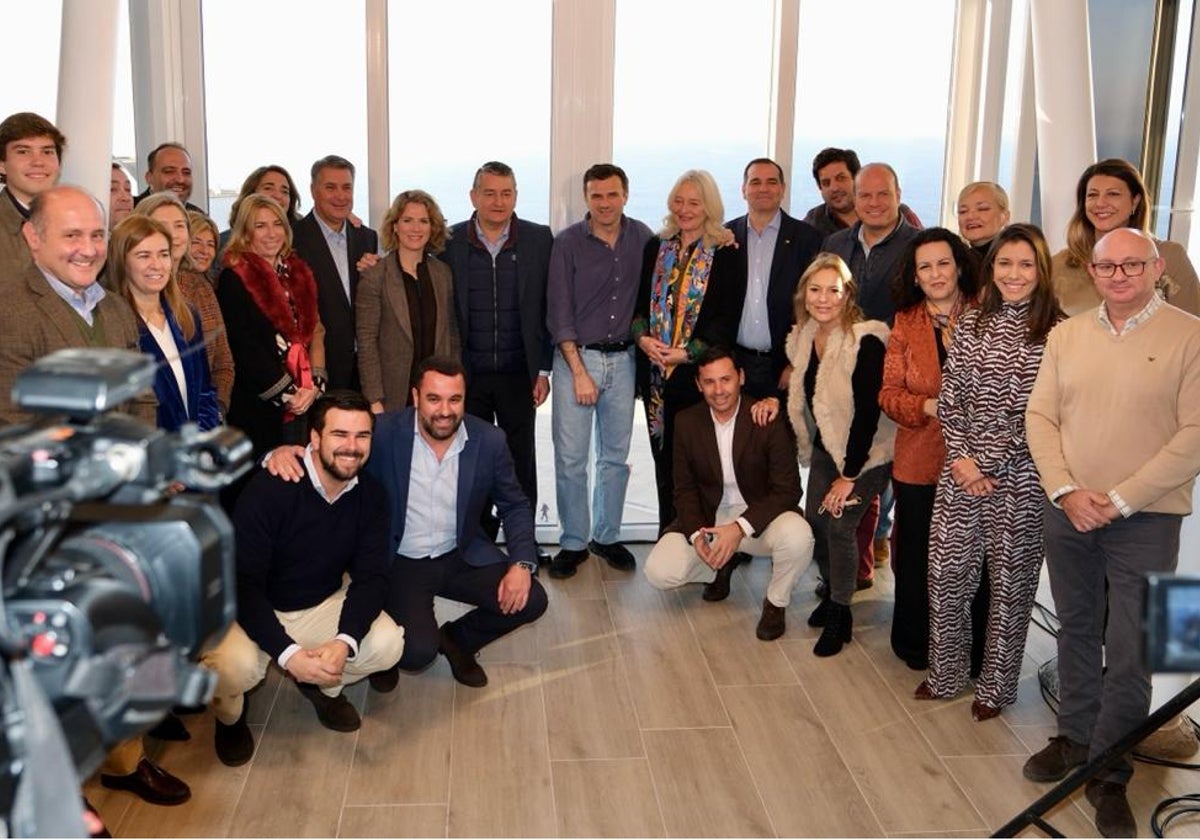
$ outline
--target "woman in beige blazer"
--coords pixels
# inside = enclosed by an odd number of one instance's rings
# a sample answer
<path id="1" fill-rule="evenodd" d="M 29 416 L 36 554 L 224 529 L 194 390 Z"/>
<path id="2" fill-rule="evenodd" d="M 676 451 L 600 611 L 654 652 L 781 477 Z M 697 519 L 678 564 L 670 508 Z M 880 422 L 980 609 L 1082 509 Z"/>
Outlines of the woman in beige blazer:
<path id="1" fill-rule="evenodd" d="M 363 393 L 376 413 L 401 409 L 411 403 L 412 376 L 417 365 L 430 355 L 460 356 L 460 341 L 453 300 L 451 269 L 433 255 L 443 250 L 447 234 L 446 221 L 432 196 L 420 190 L 408 190 L 397 195 L 383 221 L 381 239 L 387 254 L 361 275 L 356 298 L 356 327 L 359 369 Z"/>

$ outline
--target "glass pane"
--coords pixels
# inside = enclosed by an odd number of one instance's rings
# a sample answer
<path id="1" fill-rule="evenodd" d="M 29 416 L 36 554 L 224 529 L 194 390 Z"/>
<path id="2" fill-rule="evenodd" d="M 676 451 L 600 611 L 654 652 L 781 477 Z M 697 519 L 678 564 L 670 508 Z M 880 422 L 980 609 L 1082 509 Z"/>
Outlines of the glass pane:
<path id="1" fill-rule="evenodd" d="M 311 209 L 309 168 L 314 161 L 329 154 L 339 154 L 356 164 L 355 210 L 361 217 L 367 215 L 367 175 L 365 33 L 365 5 L 361 2 L 336 3 L 336 15 L 326 0 L 204 0 L 202 6 L 210 213 L 220 226 L 227 227 L 230 207 L 247 175 L 259 166 L 277 163 L 289 171 L 299 190 L 302 214 Z"/>
<path id="2" fill-rule="evenodd" d="M 52 121 L 56 118 L 57 88 L 61 31 L 62 0 L 31 3 L 26 0 L 0 0 L 0 19 L 6 22 L 8 37 L 4 37 L 4 47 L 0 52 L 0 77 L 6 80 L 0 91 L 0 119 L 15 112 L 32 111 Z"/>
<path id="3" fill-rule="evenodd" d="M 112 151 L 113 158 L 124 163 L 131 174 L 137 180 L 135 129 L 131 62 L 130 27 L 128 12 L 128 0 L 124 0 L 118 4 L 117 44 Z M 134 194 L 139 191 L 137 183 L 133 183 Z"/>
<path id="4" fill-rule="evenodd" d="M 517 216 L 544 223 L 548 219 L 552 0 L 511 0 L 503 4 L 482 0 L 459 0 L 441 3 L 389 2 L 390 194 L 420 187 L 433 195 L 450 223 L 468 218 L 472 211 L 468 196 L 474 172 L 484 161 L 497 160 L 512 166 L 518 182 Z"/>
<path id="5" fill-rule="evenodd" d="M 658 230 L 666 213 L 666 196 L 677 177 L 689 168 L 706 169 L 716 178 L 728 219 L 745 213 L 740 191 L 743 168 L 749 160 L 766 154 L 768 144 L 773 18 L 772 0 L 746 0 L 735 5 L 721 0 L 661 0 L 652 4 L 618 0 L 616 8 L 613 135 L 614 162 L 622 166 L 630 177 L 630 197 L 625 212 Z"/>
<path id="6" fill-rule="evenodd" d="M 828 146 L 855 149 L 862 164 L 878 160 L 893 165 L 899 176 L 903 202 L 912 208 L 926 226 L 939 223 L 955 13 L 955 0 L 910 0 L 901 4 L 888 0 L 806 0 L 800 4 L 794 163 L 791 206 L 798 217 L 822 201 L 811 173 L 811 162 L 816 153 Z"/>

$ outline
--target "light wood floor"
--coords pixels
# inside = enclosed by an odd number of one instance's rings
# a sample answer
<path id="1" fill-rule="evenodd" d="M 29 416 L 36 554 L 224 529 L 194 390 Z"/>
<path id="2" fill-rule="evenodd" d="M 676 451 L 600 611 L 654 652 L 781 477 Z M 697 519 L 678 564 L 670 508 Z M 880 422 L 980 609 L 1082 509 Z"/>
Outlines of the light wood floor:
<path id="1" fill-rule="evenodd" d="M 1022 779 L 1020 765 L 1054 733 L 1053 717 L 1038 694 L 1036 667 L 1053 654 L 1053 641 L 1036 627 L 1030 631 L 1019 703 L 991 722 L 972 723 L 969 698 L 933 703 L 910 699 L 920 677 L 890 653 L 891 578 L 879 569 L 876 586 L 856 597 L 854 641 L 837 657 L 819 660 L 810 652 L 817 633 L 804 624 L 814 599 L 815 568 L 798 583 L 783 639 L 765 644 L 753 636 L 770 567 L 763 558 L 735 572 L 733 595 L 720 604 L 702 602 L 699 585 L 664 594 L 649 588 L 641 574 L 618 574 L 593 557 L 568 582 L 543 578 L 551 604 L 545 618 L 482 652 L 491 683 L 481 691 L 456 685 L 442 659 L 423 675 L 403 675 L 395 693 L 378 696 L 361 683 L 348 691 L 365 718 L 361 731 L 344 735 L 320 727 L 307 701 L 275 671 L 252 697 L 249 715 L 258 745 L 254 761 L 236 770 L 222 766 L 213 754 L 211 715 L 189 717 L 190 743 L 146 743 L 164 766 L 191 784 L 192 801 L 175 808 L 157 807 L 89 783 L 87 792 L 115 836 L 612 836 L 984 836 L 1002 824 L 1045 789 Z M 1139 765 L 1129 794 L 1144 837 L 1149 835 L 1148 814 L 1160 798 L 1200 790 L 1197 774 Z M 1079 795 L 1050 816 L 1066 836 L 1092 836 L 1091 808 Z M 1170 836 L 1198 836 L 1200 821 L 1173 825 Z"/>

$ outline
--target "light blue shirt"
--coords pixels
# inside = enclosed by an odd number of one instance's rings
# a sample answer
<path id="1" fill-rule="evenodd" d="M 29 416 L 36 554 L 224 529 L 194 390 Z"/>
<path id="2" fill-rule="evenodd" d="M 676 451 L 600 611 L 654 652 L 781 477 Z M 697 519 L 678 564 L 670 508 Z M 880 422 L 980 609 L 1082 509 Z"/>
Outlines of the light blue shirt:
<path id="1" fill-rule="evenodd" d="M 96 282 L 85 288 L 82 292 L 76 291 L 39 266 L 39 269 L 52 289 L 90 326 L 94 326 L 94 319 L 93 312 L 99 302 L 105 298 L 106 293 L 100 283 Z"/>
<path id="2" fill-rule="evenodd" d="M 335 231 L 326 224 L 318 214 L 314 212 L 313 214 L 323 234 L 338 272 L 347 301 L 351 300 L 348 255 L 348 242 L 346 232 L 347 222 L 343 222 L 341 231 Z"/>
<path id="3" fill-rule="evenodd" d="M 781 224 L 781 210 L 777 212 L 759 235 L 747 216 L 747 288 L 736 343 L 747 348 L 760 351 L 770 350 L 772 345 L 768 315 L 767 296 L 774 252 Z"/>
<path id="4" fill-rule="evenodd" d="M 474 224 L 476 233 L 479 240 L 488 251 L 494 261 L 498 256 L 509 238 L 511 226 L 511 218 L 505 226 L 504 230 L 494 243 L 490 241 L 485 234 L 476 217 Z"/>
<path id="5" fill-rule="evenodd" d="M 457 544 L 457 498 L 459 467 L 459 457 L 468 439 L 465 423 L 460 425 L 450 446 L 440 461 L 419 430 L 419 419 L 414 412 L 413 443 L 404 534 L 396 553 L 411 558 L 435 557 L 453 550 Z"/>

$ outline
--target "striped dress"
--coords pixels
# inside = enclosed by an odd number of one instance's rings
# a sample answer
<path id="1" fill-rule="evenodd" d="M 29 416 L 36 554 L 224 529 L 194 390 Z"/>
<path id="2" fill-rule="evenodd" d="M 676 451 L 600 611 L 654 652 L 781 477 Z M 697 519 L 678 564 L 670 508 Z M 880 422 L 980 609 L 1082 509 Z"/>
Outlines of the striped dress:
<path id="1" fill-rule="evenodd" d="M 931 526 L 929 574 L 930 618 L 930 671 L 927 682 L 935 697 L 951 697 L 962 691 L 968 680 L 971 628 L 970 605 L 986 557 L 990 603 L 982 670 L 976 686 L 976 699 L 997 708 L 1014 703 L 1028 624 L 1043 557 L 1042 526 L 1043 491 L 1026 442 L 1024 414 L 1045 346 L 1044 341 L 1031 345 L 1026 342 L 1030 304 L 1028 300 L 1015 304 L 1004 303 L 989 319 L 981 335 L 976 333 L 980 311 L 967 312 L 957 330 L 944 370 L 938 410 L 948 453 L 938 483 Z M 996 480 L 996 490 L 989 496 L 970 496 L 951 479 L 950 463 L 967 456 L 974 460 L 983 474 Z"/>

